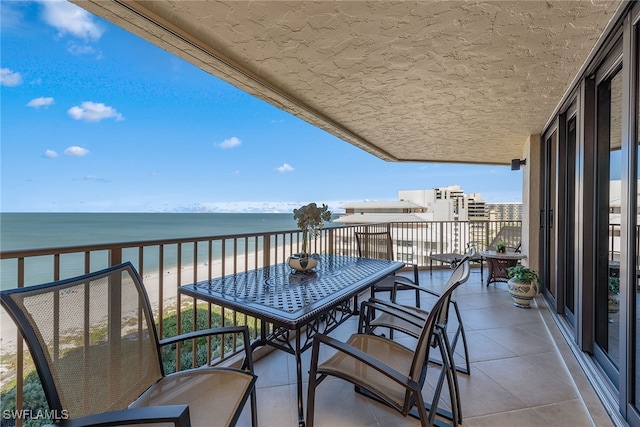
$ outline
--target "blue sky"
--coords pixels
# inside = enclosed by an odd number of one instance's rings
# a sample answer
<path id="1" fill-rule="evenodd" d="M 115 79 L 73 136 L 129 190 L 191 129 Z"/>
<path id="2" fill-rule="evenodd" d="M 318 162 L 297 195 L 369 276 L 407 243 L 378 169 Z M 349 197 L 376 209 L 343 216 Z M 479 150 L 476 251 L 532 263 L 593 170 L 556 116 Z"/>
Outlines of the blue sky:
<path id="1" fill-rule="evenodd" d="M 0 212 L 109 212 L 206 211 L 288 211 L 310 201 L 328 204 L 334 209 L 346 202 L 370 200 L 397 200 L 398 190 L 426 189 L 458 183 L 466 193 L 480 193 L 486 201 L 521 201 L 522 174 L 504 166 L 483 166 L 425 163 L 391 163 L 383 161 L 299 119 L 249 95 L 133 35 L 65 1 L 19 2 L 1 1 L 1 51 Z"/>

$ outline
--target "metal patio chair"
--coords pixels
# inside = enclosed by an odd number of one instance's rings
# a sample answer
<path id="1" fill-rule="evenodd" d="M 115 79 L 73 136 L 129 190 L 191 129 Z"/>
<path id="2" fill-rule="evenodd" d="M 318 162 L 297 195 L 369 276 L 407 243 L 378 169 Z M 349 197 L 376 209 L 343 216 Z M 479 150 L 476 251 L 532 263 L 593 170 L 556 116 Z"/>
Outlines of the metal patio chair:
<path id="1" fill-rule="evenodd" d="M 394 260 L 393 251 L 393 241 L 389 231 L 367 231 L 365 232 L 355 232 L 358 252 L 358 256 L 362 257 Z M 418 268 L 417 264 L 412 264 L 414 279 L 412 280 L 404 276 L 398 275 L 394 275 L 386 277 L 375 283 L 371 289 L 371 294 L 374 298 L 376 292 L 390 292 L 401 290 L 415 290 L 416 306 L 420 308 L 420 293 L 416 288 L 419 284 Z M 404 264 L 411 264 L 406 262 Z"/>
<path id="2" fill-rule="evenodd" d="M 391 330 L 397 330 L 416 338 L 420 335 L 422 326 L 429 314 L 429 310 L 406 305 L 398 304 L 394 301 L 390 302 L 373 299 L 369 300 L 377 305 L 383 305 L 388 308 L 376 316 L 373 311 L 369 312 L 370 317 L 361 317 L 361 333 L 372 333 L 378 328 L 387 328 Z M 466 374 L 470 374 L 470 367 L 468 346 L 461 314 L 457 302 L 450 298 L 449 303 L 441 311 L 437 325 L 446 331 L 449 323 L 449 307 L 453 306 L 457 322 L 457 326 L 449 342 L 450 346 L 448 353 L 453 356 L 460 339 L 463 347 L 464 367 L 456 365 L 453 359 L 449 363 L 458 371 Z M 469 263 L 476 255 L 475 249 L 471 248 L 465 255 L 453 271 L 443 289 L 445 293 L 451 288 L 455 289 L 466 282 L 470 276 L 470 267 Z M 434 297 L 439 298 L 441 293 L 420 286 L 419 290 Z"/>
<path id="3" fill-rule="evenodd" d="M 307 403 L 307 427 L 314 427 L 316 388 L 326 377 L 333 376 L 354 384 L 357 391 L 382 402 L 405 416 L 410 414 L 419 418 L 422 426 L 432 426 L 436 420 L 442 422 L 442 417 L 437 408 L 446 379 L 451 403 L 451 415 L 445 417 L 450 419 L 455 427 L 460 424 L 457 384 L 449 362 L 452 358 L 448 353 L 447 335 L 437 326 L 442 308 L 447 305 L 454 287 L 451 287 L 436 301 L 422 326 L 416 347 L 410 349 L 394 341 L 374 335 L 359 333 L 354 334 L 345 342 L 320 334 L 314 337 L 312 350 Z M 439 372 L 430 403 L 425 403 L 423 391 L 427 375 L 427 368 L 435 366 L 428 363 L 430 351 L 435 348 L 439 349 L 442 362 Z M 388 310 L 385 306 L 366 301 L 361 304 L 361 317 L 368 310 L 374 308 L 376 312 Z M 324 362 L 319 363 L 319 353 L 322 347 L 336 352 Z"/>
<path id="4" fill-rule="evenodd" d="M 446 353 L 450 358 L 447 363 L 453 370 L 453 379 L 455 386 L 454 401 L 457 406 L 459 422 L 462 422 L 462 412 L 456 371 L 470 375 L 470 365 L 468 347 L 461 316 L 457 303 L 451 297 L 451 293 L 469 279 L 470 273 L 469 261 L 475 254 L 475 249 L 472 248 L 455 268 L 445 286 L 442 294 L 449 294 L 448 301 L 441 309 L 437 321 L 437 327 L 441 329 L 444 336 L 443 344 L 447 346 Z M 359 333 L 374 333 L 377 328 L 385 328 L 402 332 L 415 338 L 419 338 L 422 328 L 428 317 L 429 312 L 418 308 L 375 299 L 369 299 L 368 310 L 361 311 Z M 457 318 L 457 327 L 451 339 L 448 334 L 449 308 L 453 305 Z M 455 350 L 460 339 L 462 338 L 464 363 L 464 367 L 459 367 L 455 362 Z M 429 289 L 420 290 L 438 298 L 441 295 Z M 442 364 L 442 360 L 431 358 L 429 362 Z M 453 416 L 447 413 L 448 418 Z"/>
<path id="5" fill-rule="evenodd" d="M 129 262 L 111 268 L 78 277 L 42 285 L 3 291 L 0 295 L 2 305 L 15 321 L 33 357 L 51 412 L 60 416 L 53 420 L 56 425 L 115 425 L 160 422 L 183 426 L 222 426 L 235 425 L 246 403 L 250 398 L 252 426 L 257 426 L 255 381 L 247 326 L 208 329 L 160 340 L 158 338 L 149 300 L 140 277 Z M 235 340 L 241 335 L 244 340 L 244 369 L 206 366 L 165 375 L 161 357 L 161 347 L 196 338 L 222 334 Z"/>

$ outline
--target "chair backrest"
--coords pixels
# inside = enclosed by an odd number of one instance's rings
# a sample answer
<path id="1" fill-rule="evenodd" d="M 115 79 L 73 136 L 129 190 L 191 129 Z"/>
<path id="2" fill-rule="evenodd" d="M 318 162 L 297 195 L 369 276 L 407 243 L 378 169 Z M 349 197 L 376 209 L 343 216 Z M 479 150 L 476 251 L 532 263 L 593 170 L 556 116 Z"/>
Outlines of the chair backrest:
<path id="1" fill-rule="evenodd" d="M 433 341 L 433 334 L 444 309 L 448 307 L 451 295 L 460 283 L 455 281 L 450 285 L 448 285 L 440 296 L 432 306 L 424 325 L 415 350 L 410 371 L 411 378 L 423 386 L 426 376 L 426 365 L 425 360 L 428 360 Z M 452 274 L 458 276 L 457 270 L 464 271 L 470 266 L 467 258 L 457 266 Z M 464 273 L 460 276 L 460 280 L 464 279 Z"/>
<path id="2" fill-rule="evenodd" d="M 486 250 L 497 250 L 497 243 L 503 242 L 509 250 L 519 252 L 520 251 L 521 243 L 521 226 L 503 226 L 493 239 L 488 246 Z"/>
<path id="3" fill-rule="evenodd" d="M 163 376 L 156 331 L 147 294 L 138 275 L 130 262 L 91 274 L 38 286 L 3 291 L 0 295 L 2 305 L 15 321 L 31 352 L 51 410 L 59 415 L 65 409 L 71 418 L 113 410 L 124 409 L 144 391 Z"/>
<path id="4" fill-rule="evenodd" d="M 449 297 L 444 302 L 438 319 L 438 323 L 447 325 L 448 321 L 448 318 L 450 306 L 450 301 L 452 293 L 455 289 L 466 282 L 470 276 L 470 263 L 469 261 L 475 257 L 477 252 L 475 248 L 471 247 L 464 256 L 453 271 L 444 288 L 442 293 L 448 293 Z M 447 292 L 451 289 L 451 293 Z"/>
<path id="5" fill-rule="evenodd" d="M 356 242 L 357 242 L 358 256 L 362 257 L 379 259 L 394 260 L 393 251 L 393 242 L 389 231 L 375 231 L 373 232 L 355 232 Z"/>

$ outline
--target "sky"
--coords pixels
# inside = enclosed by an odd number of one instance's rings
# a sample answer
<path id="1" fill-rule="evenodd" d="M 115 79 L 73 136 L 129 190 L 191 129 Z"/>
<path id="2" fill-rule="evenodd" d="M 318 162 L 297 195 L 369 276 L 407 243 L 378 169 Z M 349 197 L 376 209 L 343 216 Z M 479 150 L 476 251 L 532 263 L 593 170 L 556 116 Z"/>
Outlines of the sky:
<path id="1" fill-rule="evenodd" d="M 457 184 L 467 193 L 479 193 L 488 202 L 520 202 L 522 197 L 522 171 L 512 172 L 509 166 L 498 166 L 386 162 L 244 92 L 132 34 L 65 1 L 17 2 L 0 1 L 1 28 L 0 87 L 0 212 L 290 212 L 292 208 L 309 202 L 326 203 L 334 210 L 348 202 L 397 200 L 399 190 L 428 189 Z"/>

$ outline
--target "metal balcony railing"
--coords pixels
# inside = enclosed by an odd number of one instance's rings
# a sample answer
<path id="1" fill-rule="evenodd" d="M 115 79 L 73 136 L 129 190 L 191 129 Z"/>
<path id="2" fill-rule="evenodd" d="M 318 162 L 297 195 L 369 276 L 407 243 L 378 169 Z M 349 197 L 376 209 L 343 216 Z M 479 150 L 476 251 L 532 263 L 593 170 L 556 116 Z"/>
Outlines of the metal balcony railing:
<path id="1" fill-rule="evenodd" d="M 0 252 L 0 284 L 3 289 L 29 286 L 81 275 L 127 261 L 131 262 L 141 275 L 150 298 L 160 338 L 200 328 L 233 324 L 249 325 L 253 340 L 260 329 L 258 320 L 180 295 L 178 291 L 179 286 L 282 262 L 301 249 L 302 235 L 298 230 L 273 232 L 129 242 L 123 243 L 8 251 Z M 504 225 L 520 225 L 520 221 L 448 221 L 375 224 L 324 228 L 317 239 L 310 242 L 310 252 L 357 256 L 355 232 L 389 230 L 393 238 L 396 259 L 417 264 L 425 269 L 429 264 L 429 253 L 464 252 L 469 242 L 483 242 L 488 244 Z M 1 310 L 2 333 L 0 339 L 2 410 L 20 410 L 29 406 L 25 400 L 25 377 L 35 374 L 33 363 L 8 315 Z M 205 362 L 196 357 L 195 343 L 187 355 L 178 347 L 171 361 L 175 370 L 207 363 L 219 363 L 234 355 L 238 348 L 221 349 L 219 355 L 208 352 Z M 23 420 L 19 417 L 14 420 L 16 425 L 21 427 Z M 168 317 L 172 319 L 171 327 L 166 326 Z M 11 422 L 3 421 L 2 426 L 10 426 Z"/>

